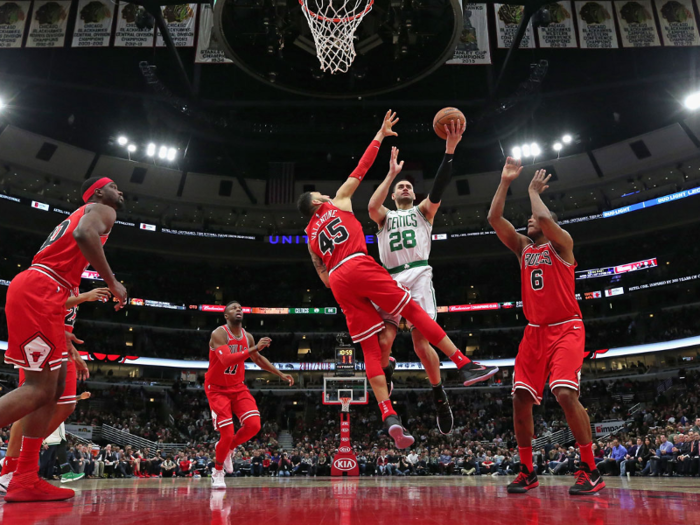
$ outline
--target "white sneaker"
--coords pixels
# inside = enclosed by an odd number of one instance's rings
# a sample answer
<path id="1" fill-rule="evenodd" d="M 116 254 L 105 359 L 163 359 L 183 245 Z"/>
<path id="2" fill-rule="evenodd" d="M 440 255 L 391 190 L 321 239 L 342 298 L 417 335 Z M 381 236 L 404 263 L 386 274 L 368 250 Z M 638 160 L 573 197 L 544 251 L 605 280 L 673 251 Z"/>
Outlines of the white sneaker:
<path id="1" fill-rule="evenodd" d="M 0 493 L 4 494 L 5 493 L 6 493 L 14 473 L 10 473 L 5 475 L 0 476 Z"/>
<path id="2" fill-rule="evenodd" d="M 211 481 L 211 485 L 212 489 L 227 489 L 225 482 L 224 477 L 225 479 L 225 474 L 223 470 L 217 470 L 215 469 L 212 474 Z"/>
<path id="3" fill-rule="evenodd" d="M 234 472 L 232 460 L 232 454 L 228 453 L 226 458 L 224 461 L 223 466 L 226 473 L 231 474 Z M 219 441 L 215 444 L 218 445 Z"/>

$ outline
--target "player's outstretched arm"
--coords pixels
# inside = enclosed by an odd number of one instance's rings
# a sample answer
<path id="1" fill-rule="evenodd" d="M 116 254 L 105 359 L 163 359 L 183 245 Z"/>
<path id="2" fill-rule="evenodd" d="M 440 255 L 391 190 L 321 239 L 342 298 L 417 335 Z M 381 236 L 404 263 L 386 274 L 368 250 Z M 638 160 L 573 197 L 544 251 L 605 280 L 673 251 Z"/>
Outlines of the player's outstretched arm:
<path id="1" fill-rule="evenodd" d="M 291 375 L 285 374 L 278 369 L 265 357 L 258 353 L 256 353 L 251 355 L 251 360 L 262 369 L 275 375 L 287 382 L 290 386 L 294 386 L 294 380 Z M 246 331 L 249 347 L 251 347 L 255 344 L 253 335 L 247 332 Z M 264 337 L 261 341 L 265 339 Z"/>
<path id="2" fill-rule="evenodd" d="M 519 159 L 515 159 L 508 157 L 502 172 L 500 184 L 492 201 L 488 216 L 489 224 L 493 227 L 499 238 L 505 245 L 519 257 L 525 246 L 531 242 L 527 237 L 517 232 L 514 227 L 508 220 L 503 217 L 503 213 L 508 189 L 513 181 L 519 176 L 523 168 Z"/>
<path id="3" fill-rule="evenodd" d="M 419 204 L 419 210 L 431 224 L 440 205 L 443 194 L 451 179 L 453 159 L 456 147 L 461 140 L 463 134 L 466 129 L 466 122 L 460 124 L 459 121 L 450 121 L 450 124 L 444 126 L 447 135 L 445 155 L 434 180 L 433 185 L 428 197 Z"/>
<path id="4" fill-rule="evenodd" d="M 77 296 L 72 296 L 67 299 L 65 307 L 68 309 L 86 302 L 92 302 L 100 300 L 106 302 L 111 297 L 111 293 L 108 288 L 97 288 L 88 292 L 82 293 Z"/>
<path id="5" fill-rule="evenodd" d="M 391 128 L 400 120 L 396 117 L 396 113 L 390 110 L 386 113 L 382 126 L 363 155 L 354 171 L 350 175 L 344 184 L 338 190 L 333 200 L 334 205 L 345 211 L 352 211 L 351 198 L 376 158 L 381 144 L 383 140 L 386 136 L 395 136 L 399 135 Z"/>
<path id="6" fill-rule="evenodd" d="M 549 188 L 548 183 L 552 174 L 547 175 L 545 170 L 537 170 L 529 187 L 529 194 L 531 202 L 533 215 L 544 235 L 552 244 L 556 251 L 568 262 L 573 263 L 573 240 L 570 234 L 565 230 L 561 228 L 542 199 L 540 194 Z"/>
<path id="7" fill-rule="evenodd" d="M 308 248 L 315 268 L 319 276 L 319 277 L 327 288 L 330 288 L 329 275 L 326 267 L 322 260 L 312 249 L 310 243 Z"/>
<path id="8" fill-rule="evenodd" d="M 228 340 L 223 330 L 217 329 L 212 332 L 210 340 L 210 347 L 216 356 L 223 365 L 227 367 L 234 366 L 243 362 L 254 354 L 269 346 L 271 340 L 268 338 L 264 338 L 259 341 L 257 345 L 249 345 L 248 350 L 231 354 L 227 344 Z"/>
<path id="9" fill-rule="evenodd" d="M 392 147 L 389 171 L 386 176 L 384 181 L 379 185 L 370 199 L 368 207 L 369 214 L 372 220 L 377 224 L 379 228 L 383 227 L 388 209 L 383 205 L 388 195 L 392 184 L 396 177 L 401 171 L 403 167 L 404 161 L 398 162 L 398 157 L 399 151 L 397 147 Z"/>
<path id="10" fill-rule="evenodd" d="M 104 280 L 110 290 L 118 301 L 115 310 L 122 309 L 126 302 L 126 289 L 114 276 L 106 258 L 100 236 L 109 232 L 112 228 L 116 219 L 116 211 L 111 207 L 98 203 L 93 203 L 86 210 L 84 215 L 75 229 L 73 235 L 83 255 Z"/>

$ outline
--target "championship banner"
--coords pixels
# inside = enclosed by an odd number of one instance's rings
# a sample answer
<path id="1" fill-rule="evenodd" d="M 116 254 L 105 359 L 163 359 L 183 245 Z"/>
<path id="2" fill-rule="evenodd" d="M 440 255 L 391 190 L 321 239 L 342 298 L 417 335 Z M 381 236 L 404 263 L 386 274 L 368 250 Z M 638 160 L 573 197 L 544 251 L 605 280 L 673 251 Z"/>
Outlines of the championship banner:
<path id="1" fill-rule="evenodd" d="M 194 47 L 195 24 L 197 8 L 197 4 L 182 4 L 178 5 L 161 6 L 163 16 L 171 36 L 176 47 Z M 165 43 L 160 31 L 157 31 L 156 47 L 165 47 Z"/>
<path id="2" fill-rule="evenodd" d="M 24 36 L 28 14 L 30 9 L 31 1 L 0 1 L 0 48 L 21 48 L 22 42 Z"/>
<path id="3" fill-rule="evenodd" d="M 153 47 L 153 43 L 155 32 L 155 28 L 149 29 L 145 28 L 139 29 L 136 25 L 137 18 L 145 15 L 145 9 L 141 6 L 134 4 L 120 2 L 118 6 L 117 23 L 114 44 L 115 47 Z"/>
<path id="4" fill-rule="evenodd" d="M 580 47 L 584 49 L 603 49 L 618 48 L 618 43 L 614 21 L 612 17 L 612 6 L 610 1 L 591 2 L 581 1 L 576 1 L 575 5 L 577 16 L 579 33 Z"/>
<path id="5" fill-rule="evenodd" d="M 498 37 L 498 48 L 509 49 L 515 38 L 520 22 L 523 18 L 524 6 L 520 6 L 501 4 L 494 4 Z M 535 48 L 534 35 L 532 27 L 532 21 L 530 21 L 519 47 L 521 48 Z"/>
<path id="6" fill-rule="evenodd" d="M 538 27 L 539 48 L 577 48 L 576 35 L 573 22 L 573 14 L 572 5 L 569 0 L 545 5 L 551 15 L 552 21 L 548 27 Z"/>
<path id="7" fill-rule="evenodd" d="M 653 10 L 651 0 L 623 1 L 614 1 L 615 11 L 620 29 L 622 44 L 625 48 L 636 47 L 655 47 L 661 45 L 656 25 L 653 14 Z"/>
<path id="8" fill-rule="evenodd" d="M 487 4 L 480 4 L 470 3 L 463 6 L 463 28 L 460 37 L 460 42 L 456 48 L 454 57 L 446 62 L 448 64 L 491 64 L 488 29 Z"/>
<path id="9" fill-rule="evenodd" d="M 200 11 L 197 44 L 195 59 L 195 63 L 233 63 L 233 61 L 227 58 L 223 50 L 219 49 L 219 44 L 213 31 L 214 16 L 211 5 L 202 3 Z"/>
<path id="10" fill-rule="evenodd" d="M 72 47 L 108 47 L 112 33 L 113 19 L 116 5 L 109 0 L 80 0 L 72 40 Z"/>
<path id="11" fill-rule="evenodd" d="M 656 11 L 660 22 L 664 46 L 685 47 L 700 45 L 700 39 L 698 32 L 697 24 L 694 13 L 694 9 L 692 0 L 655 0 Z"/>
<path id="12" fill-rule="evenodd" d="M 26 47 L 31 48 L 48 48 L 63 47 L 65 41 L 68 15 L 70 9 L 71 1 L 60 0 L 56 1 L 39 0 L 34 2 L 34 6 L 32 16 Z"/>

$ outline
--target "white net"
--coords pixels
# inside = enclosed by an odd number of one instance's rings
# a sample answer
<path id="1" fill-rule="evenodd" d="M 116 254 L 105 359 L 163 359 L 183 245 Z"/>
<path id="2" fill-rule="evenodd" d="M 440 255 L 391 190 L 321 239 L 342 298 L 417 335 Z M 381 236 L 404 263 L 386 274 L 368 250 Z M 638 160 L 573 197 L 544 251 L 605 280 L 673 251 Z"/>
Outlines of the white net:
<path id="1" fill-rule="evenodd" d="M 363 18 L 372 8 L 374 0 L 299 0 L 313 36 L 321 68 L 324 71 L 329 71 L 333 74 L 340 72 L 347 73 L 355 58 L 354 35 Z"/>
<path id="2" fill-rule="evenodd" d="M 341 411 L 344 412 L 349 412 L 350 402 L 351 404 L 351 398 L 349 397 L 340 397 L 339 399 L 341 403 Z"/>

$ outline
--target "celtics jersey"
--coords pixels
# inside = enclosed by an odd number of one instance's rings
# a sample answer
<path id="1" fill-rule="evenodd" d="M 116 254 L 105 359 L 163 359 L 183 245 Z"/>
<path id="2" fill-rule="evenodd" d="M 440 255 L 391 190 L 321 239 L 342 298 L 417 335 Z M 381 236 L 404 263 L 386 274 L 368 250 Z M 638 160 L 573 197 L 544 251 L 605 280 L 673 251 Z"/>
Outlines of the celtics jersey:
<path id="1" fill-rule="evenodd" d="M 432 226 L 418 208 L 415 206 L 406 210 L 397 209 L 388 211 L 383 227 L 379 231 L 377 235 L 381 262 L 389 270 L 397 270 L 401 267 L 408 269 L 410 264 L 422 261 L 427 261 L 430 255 Z"/>

